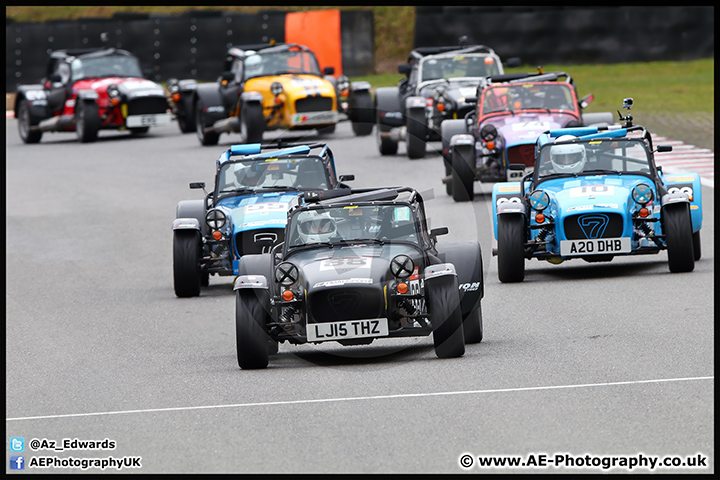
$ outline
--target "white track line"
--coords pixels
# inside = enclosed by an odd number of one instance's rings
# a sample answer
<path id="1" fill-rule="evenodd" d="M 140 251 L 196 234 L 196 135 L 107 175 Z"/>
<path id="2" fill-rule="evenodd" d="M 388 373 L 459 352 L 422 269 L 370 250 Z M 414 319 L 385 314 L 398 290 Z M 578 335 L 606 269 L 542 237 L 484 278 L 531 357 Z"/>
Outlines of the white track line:
<path id="1" fill-rule="evenodd" d="M 80 417 L 142 413 L 151 413 L 175 411 L 183 411 L 226 408 L 239 408 L 263 406 L 274 406 L 300 404 L 327 403 L 349 401 L 367 401 L 376 400 L 442 396 L 516 392 L 529 391 L 554 390 L 629 385 L 691 381 L 714 380 L 714 376 L 696 377 L 662 379 L 586 384 L 551 386 L 526 387 L 499 389 L 460 391 L 408 394 L 383 395 L 362 397 L 349 397 L 301 400 L 218 405 L 148 409 L 69 414 L 22 417 L 6 418 L 6 421 L 15 421 Z"/>

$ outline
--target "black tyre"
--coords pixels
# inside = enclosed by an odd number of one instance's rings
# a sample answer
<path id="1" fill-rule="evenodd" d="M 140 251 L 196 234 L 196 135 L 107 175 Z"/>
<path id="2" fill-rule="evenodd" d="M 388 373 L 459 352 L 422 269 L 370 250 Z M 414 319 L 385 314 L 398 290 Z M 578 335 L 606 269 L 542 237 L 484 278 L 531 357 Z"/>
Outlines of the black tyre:
<path id="1" fill-rule="evenodd" d="M 198 296 L 200 293 L 202 278 L 200 267 L 200 262 L 202 243 L 201 245 L 200 233 L 194 230 L 178 230 L 174 232 L 173 251 L 173 268 L 174 288 L 176 296 L 181 297 L 189 297 Z"/>
<path id="2" fill-rule="evenodd" d="M 471 344 L 480 343 L 483 338 L 483 327 L 482 308 L 480 304 L 478 308 L 470 312 L 463 321 L 463 328 L 465 344 Z"/>
<path id="3" fill-rule="evenodd" d="M 663 227 L 667 248 L 669 267 L 670 271 L 674 273 L 683 272 L 689 272 L 694 269 L 695 257 L 693 246 L 693 237 L 691 223 L 691 218 L 688 204 L 680 204 L 664 207 L 662 215 Z"/>
<path id="4" fill-rule="evenodd" d="M 356 136 L 366 136 L 371 134 L 375 121 L 375 111 L 372 98 L 369 91 L 360 91 L 362 92 L 353 93 L 350 100 L 350 116 L 352 123 L 352 127 L 353 131 Z"/>
<path id="5" fill-rule="evenodd" d="M 254 290 L 237 290 L 236 295 L 236 342 L 238 365 L 243 369 L 258 369 L 267 367 L 269 360 L 269 338 L 265 330 L 266 320 L 265 308 Z"/>
<path id="6" fill-rule="evenodd" d="M 40 142 L 43 132 L 39 130 L 34 130 L 30 129 L 37 124 L 32 121 L 27 100 L 23 99 L 19 102 L 17 111 L 18 131 L 23 142 L 27 144 L 32 144 Z"/>
<path id="7" fill-rule="evenodd" d="M 524 221 L 522 216 L 513 214 L 498 215 L 497 227 L 498 243 L 497 253 L 498 265 L 498 277 L 501 282 L 506 283 L 520 282 L 524 280 L 525 267 L 524 248 L 525 235 L 524 234 Z"/>
<path id="8" fill-rule="evenodd" d="M 177 107 L 182 109 L 182 113 L 177 114 L 178 125 L 182 133 L 189 133 L 196 130 L 196 116 L 193 107 L 192 97 L 181 97 L 182 106 Z"/>
<path id="9" fill-rule="evenodd" d="M 196 132 L 201 145 L 206 146 L 217 145 L 219 138 L 219 134 L 215 132 L 206 132 L 205 129 L 204 106 L 202 101 L 199 99 L 195 107 L 196 119 Z"/>
<path id="10" fill-rule="evenodd" d="M 408 157 L 411 159 L 421 158 L 425 156 L 426 148 L 427 127 L 424 109 L 415 108 L 407 110 L 406 128 L 407 126 L 407 137 L 406 144 Z"/>
<path id="11" fill-rule="evenodd" d="M 75 108 L 76 131 L 76 135 L 79 141 L 83 143 L 89 143 L 97 140 L 100 123 L 98 108 L 95 102 L 77 100 Z"/>
<path id="12" fill-rule="evenodd" d="M 435 352 L 439 358 L 461 357 L 465 351 L 465 345 L 457 277 L 452 275 L 447 275 L 424 282 L 428 308 L 430 315 L 433 332 L 433 337 Z"/>
<path id="13" fill-rule="evenodd" d="M 452 166 L 451 170 L 452 174 L 452 192 L 453 200 L 457 202 L 472 201 L 474 198 L 474 183 L 475 179 L 474 168 L 470 167 L 474 164 L 474 158 L 466 158 L 474 155 L 474 149 L 468 146 L 452 147 Z"/>
<path id="14" fill-rule="evenodd" d="M 396 155 L 398 148 L 398 142 L 389 137 L 382 135 L 389 133 L 393 128 L 381 122 L 380 117 L 381 113 L 387 110 L 387 107 L 383 108 L 383 104 L 378 103 L 378 97 L 383 97 L 379 99 L 387 97 L 387 101 L 397 103 L 396 99 L 393 100 L 389 94 L 384 96 L 376 91 L 375 116 L 376 127 L 375 132 L 377 146 L 381 155 Z"/>
<path id="15" fill-rule="evenodd" d="M 241 129 L 240 131 L 242 142 L 246 144 L 251 143 L 261 143 L 263 138 L 263 134 L 265 130 L 265 119 L 263 113 L 263 107 L 261 103 L 257 102 L 242 104 L 240 117 Z"/>
<path id="16" fill-rule="evenodd" d="M 701 256 L 701 246 L 700 231 L 698 230 L 697 232 L 693 232 L 692 236 L 693 240 L 693 244 L 694 260 L 696 261 L 700 260 Z"/>
<path id="17" fill-rule="evenodd" d="M 450 142 L 453 135 L 467 133 L 466 125 L 464 120 L 444 120 L 441 124 L 441 136 L 442 154 L 445 171 L 445 176 L 448 177 L 452 175 L 452 154 L 450 146 Z M 447 194 L 452 196 L 452 181 L 445 184 Z"/>

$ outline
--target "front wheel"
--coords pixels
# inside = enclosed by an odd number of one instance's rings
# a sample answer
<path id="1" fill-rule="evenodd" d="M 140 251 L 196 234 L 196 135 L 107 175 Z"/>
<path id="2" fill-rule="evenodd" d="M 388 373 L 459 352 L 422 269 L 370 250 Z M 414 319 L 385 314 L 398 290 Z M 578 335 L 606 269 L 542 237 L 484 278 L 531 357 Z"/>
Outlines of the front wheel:
<path id="1" fill-rule="evenodd" d="M 375 112 L 373 106 L 373 102 L 369 91 L 360 91 L 352 94 L 350 110 L 350 116 L 352 123 L 352 127 L 353 131 L 356 136 L 366 136 L 371 134 L 373 129 L 375 117 Z"/>
<path id="2" fill-rule="evenodd" d="M 452 157 L 451 167 L 452 175 L 452 186 L 451 190 L 454 202 L 472 201 L 474 198 L 474 186 L 475 176 L 474 169 L 470 166 L 474 164 L 474 149 L 464 146 L 459 147 L 452 147 L 451 153 Z"/>
<path id="3" fill-rule="evenodd" d="M 83 143 L 88 143 L 96 141 L 100 125 L 100 121 L 98 107 L 96 102 L 76 100 L 75 114 L 76 116 L 76 135 L 79 141 Z"/>
<path id="4" fill-rule="evenodd" d="M 32 144 L 40 142 L 43 132 L 40 130 L 32 130 L 33 125 L 31 118 L 30 111 L 27 100 L 24 99 L 20 101 L 18 108 L 18 128 L 19 134 L 23 142 L 27 144 Z"/>
<path id="5" fill-rule="evenodd" d="M 219 134 L 213 131 L 205 132 L 204 103 L 200 100 L 198 100 L 195 110 L 196 116 L 196 132 L 201 145 L 206 146 L 217 145 L 219 138 Z"/>
<path id="6" fill-rule="evenodd" d="M 463 321 L 463 328 L 465 344 L 471 344 L 480 343 L 483 338 L 483 327 L 482 308 L 480 304 L 478 307 L 468 314 L 466 318 Z"/>
<path id="7" fill-rule="evenodd" d="M 241 121 L 241 134 L 242 142 L 246 144 L 255 143 L 262 143 L 263 135 L 265 128 L 265 119 L 263 115 L 263 107 L 261 103 L 254 102 L 241 105 L 240 123 Z"/>
<path id="8" fill-rule="evenodd" d="M 266 318 L 266 313 L 262 303 L 256 292 L 252 290 L 238 290 L 236 294 L 236 343 L 238 364 L 241 369 L 255 369 L 266 368 L 269 362 L 270 348 L 269 338 L 265 330 Z"/>
<path id="9" fill-rule="evenodd" d="M 670 271 L 674 273 L 681 272 L 689 272 L 694 269 L 695 255 L 693 248 L 693 237 L 690 212 L 687 204 L 681 204 L 665 207 L 663 214 L 663 226 L 667 247 L 669 267 Z"/>
<path id="10" fill-rule="evenodd" d="M 191 97 L 184 97 L 179 100 L 183 103 L 182 112 L 177 114 L 178 125 L 182 133 L 189 133 L 196 130 L 196 118 Z"/>
<path id="11" fill-rule="evenodd" d="M 693 233 L 692 236 L 693 240 L 693 244 L 694 260 L 696 261 L 700 260 L 701 256 L 701 248 L 700 231 L 698 230 L 698 231 Z"/>
<path id="12" fill-rule="evenodd" d="M 177 297 L 191 297 L 199 295 L 203 278 L 200 268 L 201 247 L 200 232 L 193 230 L 179 230 L 174 232 L 173 251 L 173 269 L 174 289 Z"/>
<path id="13" fill-rule="evenodd" d="M 432 325 L 434 346 L 437 357 L 444 358 L 461 357 L 465 352 L 465 343 L 457 277 L 453 275 L 447 275 L 430 280 L 426 280 L 425 285 L 428 308 Z"/>
<path id="14" fill-rule="evenodd" d="M 426 145 L 427 127 L 424 109 L 416 108 L 407 110 L 407 121 L 406 125 L 407 131 L 407 154 L 410 159 L 415 159 L 424 157 L 426 152 Z"/>
<path id="15" fill-rule="evenodd" d="M 507 283 L 520 282 L 524 280 L 525 265 L 524 252 L 524 221 L 522 216 L 514 214 L 504 214 L 498 216 L 497 223 L 498 249 L 497 247 L 498 273 L 499 280 L 503 283 Z"/>

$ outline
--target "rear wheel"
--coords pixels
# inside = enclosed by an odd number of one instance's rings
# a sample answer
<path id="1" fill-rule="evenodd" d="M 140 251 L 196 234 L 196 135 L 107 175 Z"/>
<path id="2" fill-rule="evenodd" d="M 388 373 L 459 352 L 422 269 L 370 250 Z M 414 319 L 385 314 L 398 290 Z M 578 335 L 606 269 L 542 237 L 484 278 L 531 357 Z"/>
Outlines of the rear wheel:
<path id="1" fill-rule="evenodd" d="M 24 99 L 19 102 L 17 111 L 18 113 L 18 128 L 19 134 L 23 142 L 27 144 L 32 144 L 40 142 L 43 132 L 39 130 L 32 130 L 32 126 L 34 126 L 31 119 L 30 110 L 26 99 Z"/>
<path id="2" fill-rule="evenodd" d="M 479 304 L 478 308 L 469 313 L 463 321 L 463 328 L 465 344 L 471 344 L 480 343 L 483 338 L 483 327 L 482 308 Z"/>
<path id="3" fill-rule="evenodd" d="M 199 295 L 203 276 L 200 270 L 201 244 L 199 231 L 191 230 L 178 230 L 174 232 L 173 251 L 173 268 L 174 288 L 175 292 L 178 297 L 191 297 Z"/>
<path id="4" fill-rule="evenodd" d="M 263 115 L 263 109 L 262 104 L 255 102 L 251 103 L 242 104 L 240 117 L 241 125 L 241 134 L 242 142 L 246 144 L 251 143 L 262 143 L 263 135 L 265 128 L 265 119 Z"/>
<path id="5" fill-rule="evenodd" d="M 350 103 L 350 116 L 352 123 L 352 127 L 353 131 L 356 136 L 366 136 L 371 134 L 373 129 L 375 118 L 375 112 L 373 107 L 373 103 L 371 95 L 369 91 L 363 91 L 351 94 Z"/>
<path id="6" fill-rule="evenodd" d="M 504 283 L 520 282 L 524 280 L 524 269 L 525 265 L 524 252 L 524 222 L 522 216 L 514 214 L 498 215 L 497 225 L 498 245 L 497 251 L 498 267 L 498 276 L 500 281 Z"/>
<path id="7" fill-rule="evenodd" d="M 204 105 L 202 101 L 198 100 L 195 110 L 196 116 L 196 132 L 201 145 L 206 146 L 217 145 L 219 138 L 219 134 L 212 131 L 206 132 L 205 130 Z"/>
<path id="8" fill-rule="evenodd" d="M 424 157 L 426 152 L 426 145 L 427 127 L 424 109 L 416 108 L 408 109 L 406 122 L 407 132 L 407 154 L 410 159 L 415 159 Z"/>
<path id="9" fill-rule="evenodd" d="M 457 276 L 447 275 L 425 282 L 426 294 L 433 332 L 433 337 L 435 352 L 439 358 L 461 357 L 465 351 L 465 345 Z"/>
<path id="10" fill-rule="evenodd" d="M 474 170 L 471 166 L 471 160 L 474 165 L 474 158 L 465 158 L 474 154 L 474 150 L 470 148 L 456 147 L 452 147 L 452 192 L 453 200 L 457 202 L 470 201 L 474 200 L 474 183 L 475 177 Z"/>
<path id="11" fill-rule="evenodd" d="M 75 109 L 76 131 L 76 135 L 79 141 L 83 143 L 88 143 L 96 141 L 100 125 L 100 121 L 97 103 L 90 101 L 82 101 L 77 99 Z"/>
<path id="12" fill-rule="evenodd" d="M 236 297 L 236 342 L 238 365 L 243 369 L 255 369 L 266 368 L 269 362 L 270 346 L 265 328 L 266 320 L 266 314 L 263 305 L 256 292 L 249 290 L 237 290 Z"/>
<path id="13" fill-rule="evenodd" d="M 669 267 L 670 271 L 674 273 L 681 272 L 689 272 L 694 269 L 695 255 L 693 248 L 693 236 L 692 232 L 690 212 L 687 204 L 667 206 L 663 212 L 663 226 L 667 247 Z"/>

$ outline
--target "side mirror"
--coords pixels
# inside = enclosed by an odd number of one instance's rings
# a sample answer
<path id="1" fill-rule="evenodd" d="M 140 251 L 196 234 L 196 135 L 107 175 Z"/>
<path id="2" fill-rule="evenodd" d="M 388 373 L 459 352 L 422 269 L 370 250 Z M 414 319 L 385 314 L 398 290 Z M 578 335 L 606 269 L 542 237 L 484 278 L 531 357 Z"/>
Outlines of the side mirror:
<path id="1" fill-rule="evenodd" d="M 656 152 L 661 152 L 659 153 L 666 152 L 670 152 L 673 150 L 673 146 L 671 145 L 663 144 L 665 145 L 658 145 L 657 148 Z"/>
<path id="2" fill-rule="evenodd" d="M 58 73 L 54 73 L 49 76 L 49 81 L 54 83 L 58 83 L 62 81 L 62 77 Z"/>
<path id="3" fill-rule="evenodd" d="M 334 72 L 334 67 L 330 66 L 326 67 L 323 70 L 324 75 L 334 75 L 335 71 Z"/>
<path id="4" fill-rule="evenodd" d="M 403 63 L 398 66 L 398 73 L 406 75 L 409 75 L 411 71 L 411 65 L 407 63 Z"/>
<path id="5" fill-rule="evenodd" d="M 340 182 L 350 181 L 355 180 L 355 178 L 354 174 L 349 174 L 345 175 L 340 175 L 339 178 Z"/>
<path id="6" fill-rule="evenodd" d="M 221 73 L 219 80 L 222 82 L 229 82 L 233 80 L 234 78 L 234 73 L 229 71 L 226 71 Z"/>
<path id="7" fill-rule="evenodd" d="M 594 94 L 588 94 L 580 100 L 580 107 L 583 109 L 587 108 L 594 98 Z"/>
<path id="8" fill-rule="evenodd" d="M 506 67 L 511 68 L 520 67 L 521 65 L 521 61 L 519 57 L 511 57 L 506 60 L 505 65 Z"/>
<path id="9" fill-rule="evenodd" d="M 433 229 L 430 232 L 430 236 L 432 240 L 436 240 L 437 237 L 441 235 L 445 235 L 449 233 L 449 231 L 447 227 L 441 227 Z"/>
<path id="10" fill-rule="evenodd" d="M 189 184 L 189 188 L 192 189 L 200 189 L 205 187 L 205 183 L 203 182 L 193 182 Z"/>
<path id="11" fill-rule="evenodd" d="M 142 70 L 143 76 L 144 78 L 149 79 L 151 78 L 153 71 L 152 69 L 147 68 Z"/>
<path id="12" fill-rule="evenodd" d="M 524 171 L 525 167 L 523 164 L 509 164 L 508 168 L 509 170 Z"/>

